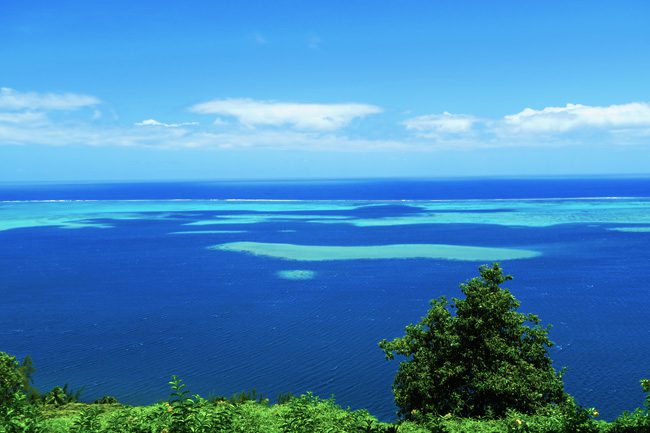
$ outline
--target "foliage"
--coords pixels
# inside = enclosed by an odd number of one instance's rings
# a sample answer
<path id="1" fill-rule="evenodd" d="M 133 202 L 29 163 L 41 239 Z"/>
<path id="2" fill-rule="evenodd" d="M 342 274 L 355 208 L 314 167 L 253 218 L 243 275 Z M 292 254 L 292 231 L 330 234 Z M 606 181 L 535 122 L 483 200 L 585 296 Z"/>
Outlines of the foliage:
<path id="1" fill-rule="evenodd" d="M 93 401 L 93 404 L 119 404 L 119 403 L 118 399 L 112 396 L 107 395 Z"/>
<path id="2" fill-rule="evenodd" d="M 535 414 L 520 413 L 515 411 L 508 411 L 505 417 L 498 419 L 488 419 L 455 417 L 451 415 L 440 416 L 431 414 L 418 416 L 416 420 L 405 421 L 401 426 L 408 425 L 413 431 L 439 433 L 580 433 L 592 432 L 597 433 L 605 433 L 608 426 L 607 422 L 594 420 L 597 414 L 594 409 L 579 408 L 573 401 L 569 400 L 561 405 L 548 405 Z M 423 430 L 415 430 L 415 426 L 423 428 Z"/>
<path id="3" fill-rule="evenodd" d="M 0 427 L 0 433 L 77 433 L 81 432 L 98 433 L 170 433 L 174 431 L 225 433 L 317 433 L 321 432 L 388 433 L 629 433 L 649 433 L 647 411 L 640 409 L 630 414 L 624 414 L 612 423 L 597 420 L 597 413 L 594 409 L 580 408 L 570 398 L 563 404 L 545 406 L 533 415 L 509 410 L 503 418 L 497 419 L 464 418 L 447 414 L 442 416 L 418 413 L 406 420 L 395 424 L 380 423 L 365 411 L 353 411 L 339 407 L 330 399 L 325 400 L 310 394 L 295 397 L 283 404 L 270 405 L 249 400 L 234 404 L 227 401 L 210 402 L 197 396 L 191 396 L 179 378 L 172 380 L 172 397 L 170 401 L 143 407 L 131 407 L 115 404 L 100 405 L 76 403 L 43 406 L 44 415 L 37 412 L 27 416 L 25 411 L 20 417 L 13 418 L 12 427 Z M 173 412 L 183 404 L 191 405 L 182 416 Z M 26 406 L 36 410 L 42 406 L 31 404 L 22 396 Z"/>
<path id="4" fill-rule="evenodd" d="M 80 396 L 84 388 L 80 388 L 76 390 L 71 389 L 67 383 L 63 387 L 55 386 L 52 390 L 45 394 L 41 397 L 42 401 L 46 404 L 59 405 L 63 405 L 80 401 Z"/>
<path id="5" fill-rule="evenodd" d="M 185 390 L 186 386 L 181 379 L 174 375 L 169 382 L 172 390 L 171 394 L 171 398 L 168 409 L 171 421 L 170 426 L 170 433 L 193 433 L 199 429 L 194 424 L 194 418 L 196 411 L 194 406 L 195 402 L 189 395 L 189 391 Z"/>
<path id="6" fill-rule="evenodd" d="M 106 418 L 104 432 L 136 433 L 157 433 L 168 432 L 167 426 L 168 422 L 167 412 L 168 406 L 167 403 L 145 407 L 118 407 L 111 412 Z"/>
<path id="7" fill-rule="evenodd" d="M 650 412 L 650 379 L 643 379 L 639 381 L 643 390 L 646 394 L 645 404 L 646 408 L 647 411 Z"/>
<path id="8" fill-rule="evenodd" d="M 599 413 L 593 408 L 585 408 L 577 405 L 572 397 L 568 397 L 565 403 L 560 406 L 562 425 L 562 431 L 581 433 L 597 433 L 601 430 L 598 423 L 594 419 Z"/>
<path id="9" fill-rule="evenodd" d="M 292 393 L 282 393 L 278 395 L 277 399 L 277 403 L 281 405 L 287 403 L 292 400 L 296 396 Z"/>
<path id="10" fill-rule="evenodd" d="M 37 401 L 40 397 L 38 390 L 32 386 L 33 380 L 33 375 L 36 370 L 33 364 L 32 358 L 30 356 L 26 356 L 20 365 L 19 369 L 23 377 L 23 390 L 27 397 L 29 401 Z"/>
<path id="11" fill-rule="evenodd" d="M 408 358 L 400 363 L 393 387 L 396 402 L 402 416 L 408 418 L 418 413 L 440 415 L 450 414 L 463 417 L 503 417 L 509 409 L 524 413 L 533 413 L 548 404 L 561 402 L 565 399 L 561 374 L 555 373 L 547 349 L 553 345 L 548 338 L 548 328 L 541 326 L 539 318 L 533 314 L 526 315 L 515 310 L 521 305 L 510 292 L 499 286 L 512 278 L 504 274 L 498 264 L 480 267 L 480 276 L 460 285 L 465 299 L 453 298 L 451 305 L 444 297 L 431 301 L 431 308 L 418 324 L 406 326 L 406 336 L 391 341 L 383 340 L 379 343 L 389 360 L 398 355 Z"/>
<path id="12" fill-rule="evenodd" d="M 16 358 L 0 351 L 0 433 L 28 433 L 35 432 L 40 420 L 40 411 L 28 401 L 27 395 L 25 391 L 29 384 L 29 377 L 32 371 L 31 366 L 31 359 L 27 358 L 22 364 L 17 361 Z"/>
<path id="13" fill-rule="evenodd" d="M 76 433 L 100 433 L 102 430 L 99 417 L 102 411 L 98 408 L 93 406 L 89 406 L 83 408 L 79 414 L 78 418 L 74 421 L 71 432 Z"/>
<path id="14" fill-rule="evenodd" d="M 265 404 L 268 404 L 269 399 L 260 394 L 259 395 L 254 387 L 252 390 L 247 392 L 243 391 L 232 395 L 228 400 L 232 404 L 243 403 L 249 401 Z"/>
<path id="15" fill-rule="evenodd" d="M 167 410 L 170 419 L 169 426 L 169 433 L 200 433 L 214 432 L 214 433 L 235 431 L 233 427 L 237 413 L 233 403 L 220 399 L 211 403 L 197 395 L 190 397 L 184 382 L 175 375 L 169 383 L 172 389 L 171 398 Z M 240 405 L 257 402 L 247 397 L 256 397 L 256 392 L 250 394 L 242 393 L 233 398 Z M 241 431 L 254 431 L 250 429 Z"/>
<path id="16" fill-rule="evenodd" d="M 39 431 L 39 426 L 41 419 L 41 414 L 39 408 L 29 402 L 26 395 L 22 392 L 18 391 L 12 396 L 11 400 L 5 401 L 0 407 L 0 433 L 35 433 Z"/>
<path id="17" fill-rule="evenodd" d="M 0 351 L 0 407 L 3 407 L 13 402 L 15 394 L 23 390 L 24 382 L 24 376 L 20 368 L 20 365 L 16 359 L 16 358 Z"/>
<path id="18" fill-rule="evenodd" d="M 381 427 L 377 420 L 365 411 L 357 411 L 341 410 L 331 399 L 323 400 L 309 393 L 290 400 L 283 405 L 281 432 L 286 433 L 338 432 L 342 433 L 351 432 L 378 432 Z"/>

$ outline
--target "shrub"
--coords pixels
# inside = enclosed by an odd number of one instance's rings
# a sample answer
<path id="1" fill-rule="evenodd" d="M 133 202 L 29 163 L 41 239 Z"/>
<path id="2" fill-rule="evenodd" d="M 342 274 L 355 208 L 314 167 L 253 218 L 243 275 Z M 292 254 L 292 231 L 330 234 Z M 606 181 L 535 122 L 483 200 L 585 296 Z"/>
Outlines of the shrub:
<path id="1" fill-rule="evenodd" d="M 38 409 L 29 403 L 25 390 L 26 385 L 29 383 L 29 374 L 31 374 L 31 369 L 25 366 L 31 367 L 31 361 L 26 361 L 21 364 L 14 357 L 0 351 L 0 433 L 30 433 L 36 431 L 40 418 L 40 413 Z"/>
<path id="2" fill-rule="evenodd" d="M 378 432 L 386 431 L 383 425 L 379 424 L 376 419 L 363 410 L 353 411 L 339 407 L 332 399 L 323 400 L 310 393 L 292 399 L 280 407 L 283 408 L 281 429 L 282 433 L 308 433 L 335 432 L 339 433 Z"/>
<path id="3" fill-rule="evenodd" d="M 145 407 L 121 407 L 108 415 L 106 421 L 105 432 L 110 433 L 116 432 L 123 433 L 155 433 L 168 431 L 168 403 Z"/>
<path id="4" fill-rule="evenodd" d="M 46 404 L 57 405 L 57 406 L 64 405 L 70 403 L 74 403 L 79 402 L 80 396 L 83 390 L 83 388 L 75 390 L 71 389 L 67 383 L 63 387 L 55 386 L 52 390 L 45 394 L 41 397 L 42 401 Z"/>
<path id="5" fill-rule="evenodd" d="M 119 400 L 115 397 L 106 395 L 92 402 L 94 403 L 91 404 L 119 404 Z"/>
<path id="6" fill-rule="evenodd" d="M 232 412 L 227 407 L 215 410 L 220 403 L 230 407 L 230 403 L 224 402 L 219 402 L 212 404 L 198 395 L 190 396 L 183 381 L 176 376 L 173 376 L 169 383 L 172 389 L 171 398 L 167 408 L 170 420 L 169 425 L 169 433 L 195 433 L 224 432 L 229 431 L 232 421 Z"/>
<path id="7" fill-rule="evenodd" d="M 11 399 L 0 405 L 0 433 L 35 433 L 39 431 L 39 427 L 42 417 L 39 409 L 28 401 L 27 396 L 21 392 L 15 392 Z"/>
<path id="8" fill-rule="evenodd" d="M 9 355 L 3 352 L 0 352 L 0 407 L 10 404 L 14 399 L 14 395 L 18 392 L 22 392 L 24 388 L 24 376 L 20 368 L 20 365 L 15 357 Z"/>
<path id="9" fill-rule="evenodd" d="M 101 433 L 102 429 L 100 419 L 101 409 L 91 406 L 83 408 L 74 422 L 70 432 L 75 433 Z"/>
<path id="10" fill-rule="evenodd" d="M 294 394 L 289 392 L 290 393 L 280 393 L 277 398 L 277 404 L 279 404 L 281 405 L 286 403 L 295 398 L 295 395 Z"/>

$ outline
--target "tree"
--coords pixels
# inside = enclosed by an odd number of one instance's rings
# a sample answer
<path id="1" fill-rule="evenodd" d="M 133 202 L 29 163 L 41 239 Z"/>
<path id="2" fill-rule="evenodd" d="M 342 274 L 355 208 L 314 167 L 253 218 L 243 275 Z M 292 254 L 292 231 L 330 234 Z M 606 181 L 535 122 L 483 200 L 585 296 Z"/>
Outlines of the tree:
<path id="1" fill-rule="evenodd" d="M 395 399 L 401 416 L 409 417 L 416 414 L 454 415 L 464 417 L 503 417 L 509 408 L 524 413 L 531 413 L 546 405 L 565 401 L 565 396 L 561 374 L 554 370 L 547 349 L 553 345 L 548 336 L 548 327 L 541 326 L 538 316 L 516 312 L 520 304 L 510 292 L 499 286 L 513 277 L 504 274 L 499 264 L 480 266 L 480 276 L 463 283 L 460 287 L 466 299 L 453 298 L 451 304 L 443 297 L 430 301 L 431 308 L 419 323 L 408 325 L 404 336 L 391 341 L 383 340 L 378 344 L 389 360 L 398 355 L 408 358 L 400 363 L 393 387 Z"/>

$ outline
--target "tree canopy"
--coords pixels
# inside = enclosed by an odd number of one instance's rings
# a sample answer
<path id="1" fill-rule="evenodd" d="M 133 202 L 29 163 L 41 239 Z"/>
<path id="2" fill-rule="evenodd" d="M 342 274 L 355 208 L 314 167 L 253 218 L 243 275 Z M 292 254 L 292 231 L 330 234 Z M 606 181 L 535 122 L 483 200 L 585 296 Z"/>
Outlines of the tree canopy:
<path id="1" fill-rule="evenodd" d="M 398 355 L 408 358 L 400 363 L 393 387 L 395 400 L 402 416 L 408 417 L 415 413 L 444 415 L 449 414 L 464 417 L 502 417 L 509 408 L 524 413 L 531 413 L 548 404 L 559 403 L 565 399 L 561 374 L 554 370 L 547 350 L 552 344 L 548 337 L 548 327 L 541 326 L 538 316 L 517 312 L 520 302 L 501 284 L 513 278 L 504 274 L 499 264 L 480 266 L 480 276 L 459 285 L 465 299 L 453 298 L 451 303 L 444 297 L 432 300 L 427 314 L 416 324 L 407 325 L 405 336 L 390 341 L 382 340 L 379 344 L 389 360 Z"/>

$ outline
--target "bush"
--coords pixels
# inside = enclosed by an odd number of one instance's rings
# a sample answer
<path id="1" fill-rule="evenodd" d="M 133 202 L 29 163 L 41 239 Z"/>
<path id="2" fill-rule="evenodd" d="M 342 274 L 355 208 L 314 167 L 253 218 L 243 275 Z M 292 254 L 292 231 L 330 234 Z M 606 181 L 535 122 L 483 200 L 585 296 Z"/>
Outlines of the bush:
<path id="1" fill-rule="evenodd" d="M 39 409 L 28 401 L 26 395 L 21 392 L 16 392 L 11 399 L 0 406 L 0 433 L 35 433 L 39 431 L 39 427 L 42 417 Z"/>
<path id="2" fill-rule="evenodd" d="M 416 414 L 453 415 L 463 417 L 479 417 L 498 418 L 504 416 L 509 409 L 524 413 L 533 413 L 548 404 L 564 402 L 565 397 L 561 375 L 554 371 L 547 349 L 553 345 L 548 338 L 548 328 L 541 326 L 539 318 L 533 314 L 526 315 L 515 310 L 521 305 L 509 291 L 499 286 L 512 278 L 503 274 L 499 264 L 480 267 L 480 276 L 460 285 L 466 299 L 454 298 L 451 304 L 443 297 L 431 301 L 431 308 L 418 324 L 406 326 L 406 336 L 391 341 L 383 340 L 379 344 L 390 361 L 398 354 L 408 359 L 400 363 L 393 387 L 396 402 L 401 416 L 408 418 Z"/>
<path id="3" fill-rule="evenodd" d="M 102 429 L 100 418 L 101 411 L 98 407 L 89 406 L 82 409 L 78 417 L 74 422 L 71 432 L 76 433 L 101 433 Z"/>
<path id="4" fill-rule="evenodd" d="M 30 433 L 36 431 L 40 418 L 40 413 L 37 408 L 29 403 L 25 390 L 26 385 L 29 383 L 29 375 L 31 372 L 31 361 L 26 361 L 21 364 L 14 357 L 0 351 L 0 433 Z"/>
<path id="5" fill-rule="evenodd" d="M 165 403 L 147 407 L 121 407 L 109 414 L 106 419 L 105 432 L 134 433 L 151 433 L 164 432 L 168 431 L 168 405 Z"/>
<path id="6" fill-rule="evenodd" d="M 335 432 L 339 433 L 376 432 L 384 431 L 382 426 L 376 420 L 365 411 L 356 411 L 344 410 L 335 404 L 333 400 L 323 400 L 310 393 L 292 399 L 283 405 L 281 432 L 286 433 L 306 433 Z"/>
<path id="7" fill-rule="evenodd" d="M 20 368 L 20 365 L 15 357 L 9 355 L 3 352 L 0 352 L 0 407 L 3 407 L 13 402 L 15 393 L 23 391 L 24 383 L 24 376 Z"/>
<path id="8" fill-rule="evenodd" d="M 94 401 L 93 400 L 93 404 L 119 404 L 119 400 L 115 397 L 106 395 Z"/>
<path id="9" fill-rule="evenodd" d="M 52 390 L 45 394 L 41 397 L 42 401 L 46 404 L 55 405 L 62 405 L 79 402 L 80 396 L 83 390 L 83 388 L 75 390 L 71 389 L 67 383 L 63 387 L 55 386 Z"/>

